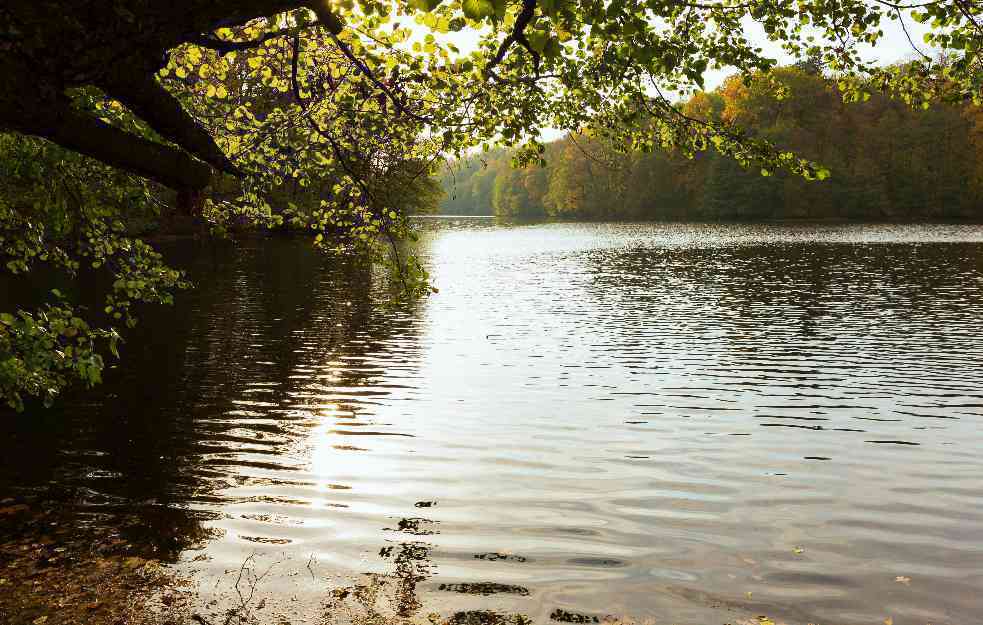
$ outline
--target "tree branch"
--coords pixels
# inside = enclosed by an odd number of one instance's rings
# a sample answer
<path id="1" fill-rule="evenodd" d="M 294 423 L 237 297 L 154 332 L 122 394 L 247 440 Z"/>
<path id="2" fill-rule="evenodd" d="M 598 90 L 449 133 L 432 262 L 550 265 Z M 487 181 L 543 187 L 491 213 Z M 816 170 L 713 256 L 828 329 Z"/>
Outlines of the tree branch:
<path id="1" fill-rule="evenodd" d="M 222 40 L 210 34 L 203 34 L 190 38 L 189 42 L 199 46 L 214 50 L 223 55 L 238 51 L 253 49 L 270 40 L 298 33 L 302 29 L 296 28 L 290 28 L 267 32 L 255 39 L 244 41 L 228 41 Z"/>
<path id="2" fill-rule="evenodd" d="M 212 172 L 208 165 L 177 149 L 139 137 L 107 124 L 95 117 L 73 109 L 68 102 L 48 106 L 45 117 L 46 124 L 17 130 L 46 138 L 66 148 L 91 157 L 110 165 L 150 179 L 173 189 L 203 189 L 210 183 Z"/>
<path id="3" fill-rule="evenodd" d="M 369 67 L 356 56 L 349 46 L 336 35 L 332 32 L 331 37 L 336 46 L 340 49 L 345 56 L 363 75 L 391 101 L 398 111 L 418 121 L 427 122 L 424 118 L 406 109 L 403 103 L 391 89 L 378 79 Z"/>
<path id="4" fill-rule="evenodd" d="M 533 54 L 535 63 L 538 71 L 539 59 L 539 54 L 532 49 L 525 35 L 525 29 L 535 16 L 536 0 L 523 0 L 523 7 L 521 11 L 518 15 L 512 31 L 503 41 L 499 47 L 496 54 L 486 67 L 486 72 L 492 74 L 494 69 L 504 58 L 510 47 L 515 43 L 519 43 Z"/>
<path id="5" fill-rule="evenodd" d="M 115 69 L 102 86 L 109 95 L 119 100 L 135 114 L 146 122 L 158 133 L 219 170 L 235 175 L 241 175 L 240 171 L 219 148 L 207 131 L 198 124 L 181 105 L 156 79 L 154 75 L 137 66 L 121 65 Z"/>
<path id="6" fill-rule="evenodd" d="M 331 8 L 329 0 L 310 0 L 306 6 L 315 13 L 320 23 L 326 27 L 332 35 L 337 35 L 341 33 L 344 28 L 344 24 Z"/>

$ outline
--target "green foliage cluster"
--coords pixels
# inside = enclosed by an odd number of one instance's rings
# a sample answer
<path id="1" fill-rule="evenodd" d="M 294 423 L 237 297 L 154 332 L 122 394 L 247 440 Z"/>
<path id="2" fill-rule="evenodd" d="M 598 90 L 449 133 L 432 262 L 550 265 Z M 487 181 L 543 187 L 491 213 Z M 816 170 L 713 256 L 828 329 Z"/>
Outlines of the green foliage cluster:
<path id="1" fill-rule="evenodd" d="M 109 275 L 111 284 L 104 297 L 104 311 L 88 311 L 68 299 L 57 289 L 51 289 L 50 300 L 34 310 L 0 311 L 0 396 L 8 405 L 20 409 L 26 396 L 38 396 L 49 404 L 72 379 L 92 385 L 100 380 L 104 353 L 116 354 L 120 338 L 115 323 L 131 326 L 137 322 L 132 310 L 136 302 L 171 303 L 173 290 L 188 286 L 181 273 L 164 265 L 159 254 L 146 243 L 128 236 L 119 212 L 128 214 L 134 227 L 152 218 L 156 195 L 147 182 L 48 143 L 20 135 L 0 134 L 0 177 L 6 185 L 0 197 L 0 259 L 8 272 L 17 275 L 36 275 L 42 265 L 73 278 L 81 271 L 101 271 Z M 109 321 L 100 327 L 89 324 L 95 318 Z"/>
<path id="2" fill-rule="evenodd" d="M 190 286 L 183 272 L 168 266 L 145 235 L 184 229 L 189 218 L 174 213 L 175 193 L 158 184 L 41 139 L 15 133 L 0 133 L 0 261 L 4 271 L 17 277 L 71 282 L 84 273 L 87 284 L 107 284 L 100 308 L 85 308 L 70 294 L 51 288 L 47 300 L 27 309 L 3 298 L 0 314 L 0 400 L 19 411 L 30 396 L 49 404 L 71 383 L 98 384 L 107 356 L 117 357 L 124 329 L 138 323 L 133 307 L 139 303 L 172 304 L 176 292 Z M 274 165 L 258 166 L 262 173 L 242 184 L 219 181 L 205 200 L 195 228 L 196 236 L 225 237 L 234 229 L 287 229 L 314 233 L 314 245 L 329 253 L 383 260 L 392 270 L 392 278 L 401 285 L 399 297 L 413 296 L 428 288 L 425 271 L 415 259 L 401 257 L 400 242 L 413 237 L 404 215 L 433 211 L 442 192 L 429 173 L 429 163 L 403 159 L 374 176 L 362 160 L 352 156 L 349 167 L 366 167 L 361 179 L 339 175 L 338 170 L 308 168 L 302 178 L 288 165 L 279 171 Z M 145 138 L 156 134 L 118 102 L 91 88 L 71 93 L 74 105 Z M 272 109 L 276 99 L 268 92 L 257 91 L 251 95 L 250 107 Z M 216 135 L 234 143 L 243 131 L 237 125 L 234 130 L 215 127 Z M 214 100 L 232 100 L 232 96 L 211 86 Z M 378 198 L 379 204 L 364 202 L 359 192 Z M 357 179 L 362 191 L 352 192 Z M 258 136 L 270 133 L 264 126 Z M 232 83 L 218 83 L 222 90 Z"/>
<path id="3" fill-rule="evenodd" d="M 826 166 L 831 174 L 822 184 L 770 168 L 746 168 L 711 147 L 692 156 L 673 150 L 635 150 L 588 132 L 571 134 L 545 147 L 546 166 L 512 167 L 512 154 L 502 151 L 473 156 L 452 164 L 441 178 L 447 192 L 440 211 L 449 214 L 492 214 L 515 219 L 623 220 L 734 220 L 779 219 L 925 220 L 954 219 L 983 220 L 983 186 L 981 182 L 983 147 L 983 110 L 974 105 L 955 106 L 939 104 L 912 109 L 904 103 L 877 94 L 860 103 L 846 104 L 836 81 L 824 78 L 813 64 L 781 68 L 747 82 L 733 77 L 713 92 L 697 92 L 680 108 L 685 115 L 727 126 L 754 128 L 754 135 Z"/>

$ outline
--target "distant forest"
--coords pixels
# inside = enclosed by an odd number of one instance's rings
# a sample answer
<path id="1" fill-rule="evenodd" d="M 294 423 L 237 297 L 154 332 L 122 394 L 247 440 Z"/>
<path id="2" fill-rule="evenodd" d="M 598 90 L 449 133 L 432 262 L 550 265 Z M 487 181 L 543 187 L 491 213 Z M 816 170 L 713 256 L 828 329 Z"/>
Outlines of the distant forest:
<path id="1" fill-rule="evenodd" d="M 516 219 L 605 220 L 756 220 L 760 219 L 949 220 L 983 220 L 983 109 L 975 106 L 939 105 L 915 111 L 902 102 L 875 95 L 861 103 L 844 103 L 836 84 L 806 64 L 775 70 L 786 90 L 780 100 L 754 81 L 747 85 L 737 78 L 728 79 L 715 91 L 697 93 L 681 106 L 686 115 L 732 123 L 830 169 L 830 178 L 813 182 L 777 171 L 767 177 L 711 150 L 689 157 L 663 151 L 625 153 L 602 141 L 569 135 L 546 146 L 546 167 L 512 168 L 510 152 L 492 151 L 450 164 L 440 179 L 446 194 L 439 208 L 442 214 L 496 215 Z"/>

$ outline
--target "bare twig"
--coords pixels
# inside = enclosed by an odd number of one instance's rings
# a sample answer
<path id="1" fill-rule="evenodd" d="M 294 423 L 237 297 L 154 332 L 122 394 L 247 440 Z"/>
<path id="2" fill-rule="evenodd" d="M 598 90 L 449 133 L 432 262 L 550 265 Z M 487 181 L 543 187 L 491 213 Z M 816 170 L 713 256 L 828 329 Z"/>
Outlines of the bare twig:
<path id="1" fill-rule="evenodd" d="M 310 572 L 312 577 L 312 581 L 316 581 L 316 577 L 313 569 L 311 564 L 316 564 L 316 559 L 313 552 L 312 552 L 308 561 L 306 567 Z"/>
<path id="2" fill-rule="evenodd" d="M 285 29 L 267 32 L 255 39 L 243 41 L 227 41 L 220 39 L 212 34 L 203 34 L 193 37 L 190 41 L 196 45 L 217 51 L 223 55 L 233 52 L 257 48 L 264 43 L 268 41 L 276 38 L 299 34 L 304 28 L 297 27 L 295 28 Z"/>
<path id="3" fill-rule="evenodd" d="M 331 37 L 335 44 L 343 53 L 360 71 L 364 75 L 387 97 L 400 112 L 418 121 L 426 122 L 427 120 L 407 109 L 399 98 L 394 94 L 390 88 L 377 78 L 370 68 L 362 61 L 358 59 L 346 42 L 342 41 L 337 35 L 331 32 Z"/>
<path id="4" fill-rule="evenodd" d="M 531 46 L 525 35 L 525 29 L 535 16 L 536 0 L 523 0 L 522 9 L 517 17 L 511 33 L 501 43 L 495 55 L 486 67 L 486 73 L 494 75 L 493 70 L 504 58 L 509 49 L 514 43 L 518 43 L 528 50 L 533 56 L 535 67 L 538 75 L 540 56 Z"/>

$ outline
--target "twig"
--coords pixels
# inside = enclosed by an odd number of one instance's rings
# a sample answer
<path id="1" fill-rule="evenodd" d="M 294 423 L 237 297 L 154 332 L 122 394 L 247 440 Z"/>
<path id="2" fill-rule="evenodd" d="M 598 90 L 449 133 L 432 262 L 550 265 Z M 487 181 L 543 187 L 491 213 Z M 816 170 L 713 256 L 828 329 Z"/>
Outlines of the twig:
<path id="1" fill-rule="evenodd" d="M 316 563 L 316 560 L 313 552 L 312 552 L 307 563 L 306 567 L 310 572 L 312 577 L 312 581 L 316 581 L 316 577 L 312 567 L 312 563 Z"/>
<path id="2" fill-rule="evenodd" d="M 510 47 L 515 43 L 519 43 L 532 54 L 537 75 L 539 70 L 540 55 L 531 46 L 524 33 L 525 29 L 535 16 L 536 0 L 523 0 L 522 9 L 517 17 L 511 33 L 501 43 L 496 54 L 486 67 L 486 73 L 497 77 L 492 70 L 503 60 Z"/>
<path id="3" fill-rule="evenodd" d="M 253 49 L 272 39 L 282 37 L 293 34 L 299 34 L 304 28 L 293 28 L 274 31 L 270 31 L 255 39 L 243 41 L 228 41 L 220 39 L 211 34 L 204 34 L 193 37 L 190 41 L 196 45 L 214 50 L 223 55 L 238 51 Z"/>

